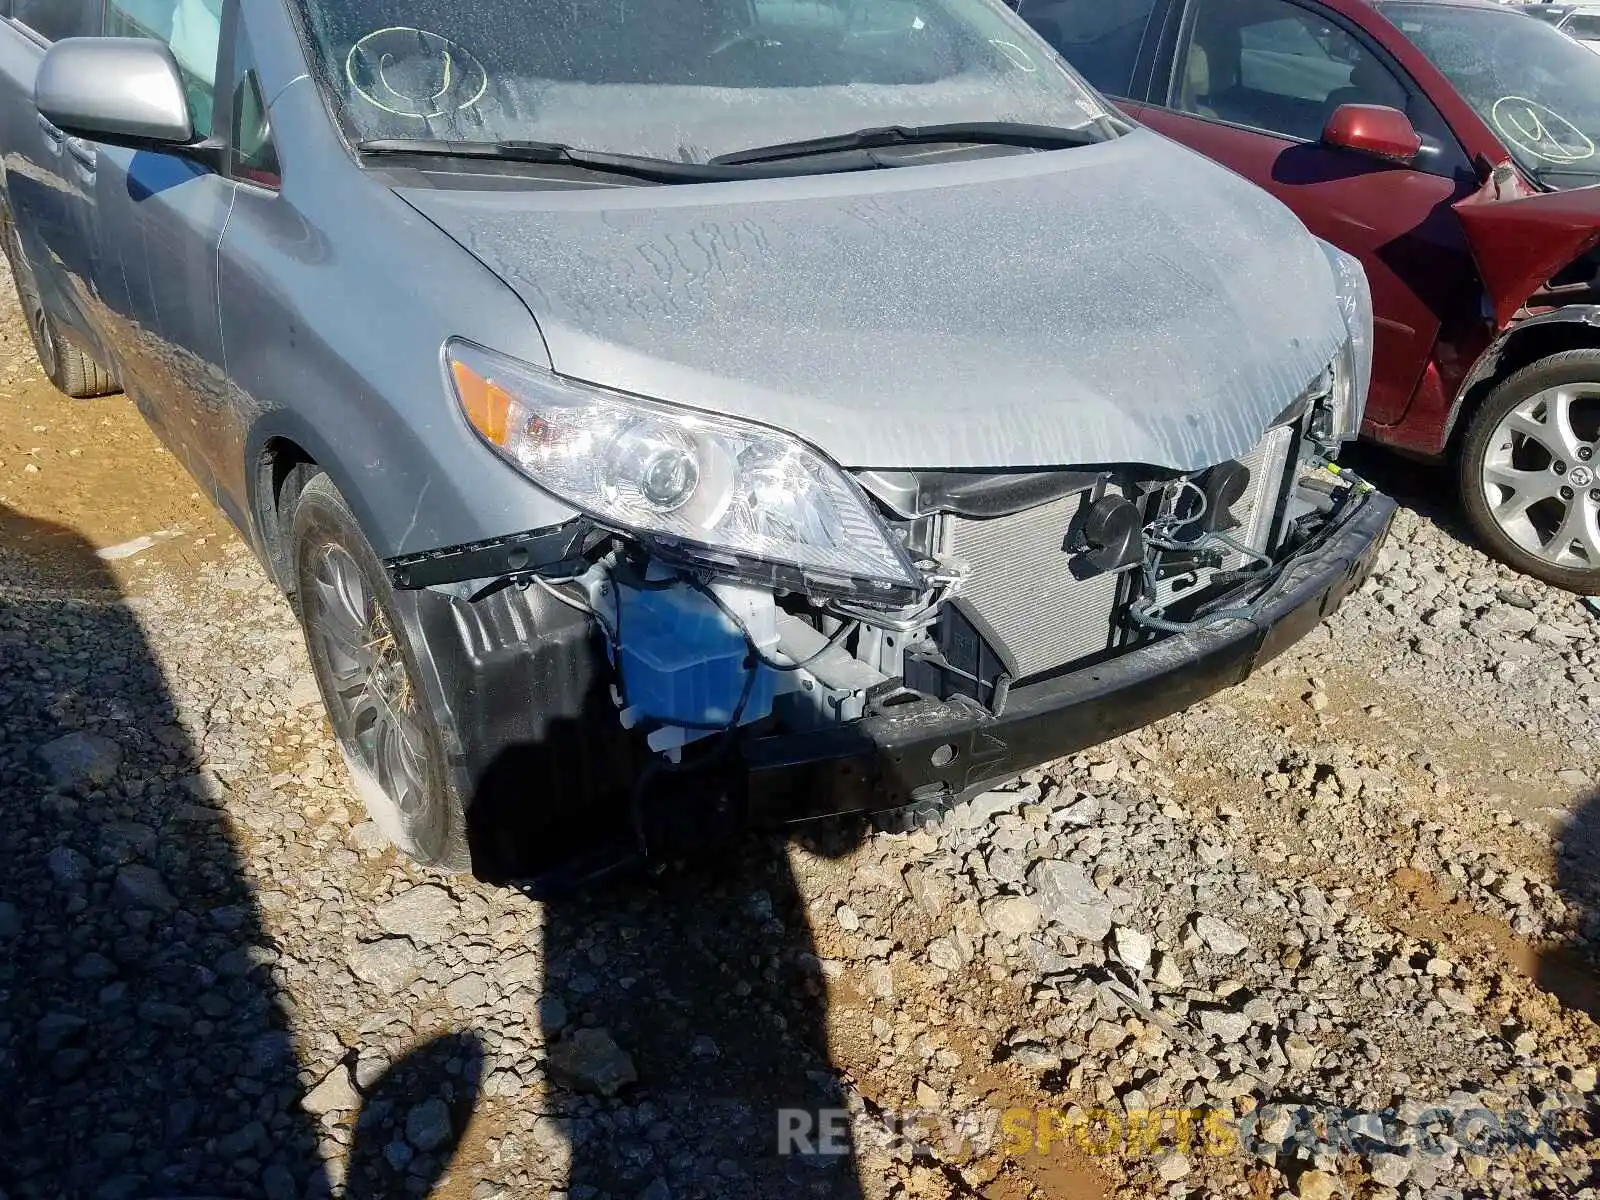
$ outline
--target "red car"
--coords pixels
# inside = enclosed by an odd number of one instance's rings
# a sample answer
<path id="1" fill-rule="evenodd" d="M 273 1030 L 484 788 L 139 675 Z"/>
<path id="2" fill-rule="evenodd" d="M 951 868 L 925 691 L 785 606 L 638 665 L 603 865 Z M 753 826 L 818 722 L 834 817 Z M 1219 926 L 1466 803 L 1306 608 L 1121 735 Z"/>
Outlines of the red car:
<path id="1" fill-rule="evenodd" d="M 1317 235 L 1362 258 L 1376 299 L 1375 366 L 1363 433 L 1402 452 L 1456 463 L 1466 514 L 1491 553 L 1532 576 L 1589 595 L 1600 589 L 1600 186 L 1600 56 L 1516 9 L 1470 0 L 1023 0 L 1019 10 L 1082 75 L 1136 119 L 1232 168 L 1277 196 Z"/>

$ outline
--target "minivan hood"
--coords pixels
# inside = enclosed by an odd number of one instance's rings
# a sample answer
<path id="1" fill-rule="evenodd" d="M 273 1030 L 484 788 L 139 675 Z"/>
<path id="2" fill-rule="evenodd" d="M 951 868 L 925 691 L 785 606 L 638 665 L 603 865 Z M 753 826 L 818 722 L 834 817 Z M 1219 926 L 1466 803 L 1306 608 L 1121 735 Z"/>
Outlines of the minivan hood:
<path id="1" fill-rule="evenodd" d="M 1193 471 L 1246 452 L 1333 358 L 1345 336 L 1331 269 L 1318 245 L 1286 208 L 1248 182 L 1143 128 L 1112 141 L 1076 149 L 895 169 L 722 183 L 605 189 L 477 191 L 405 186 L 397 192 L 513 287 L 538 320 L 554 370 L 571 378 L 780 427 L 809 441 L 847 468 L 990 469 L 1130 463 Z"/>

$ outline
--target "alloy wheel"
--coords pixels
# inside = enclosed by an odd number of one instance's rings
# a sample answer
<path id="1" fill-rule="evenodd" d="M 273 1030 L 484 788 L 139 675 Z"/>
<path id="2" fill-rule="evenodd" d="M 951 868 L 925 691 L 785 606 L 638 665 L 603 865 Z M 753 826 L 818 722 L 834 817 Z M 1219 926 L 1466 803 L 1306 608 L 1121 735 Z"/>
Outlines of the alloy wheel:
<path id="1" fill-rule="evenodd" d="M 1482 491 L 1494 521 L 1517 546 L 1547 563 L 1561 568 L 1600 569 L 1600 429 L 1600 383 L 1563 385 L 1540 391 L 1507 413 L 1494 430 L 1481 466 Z"/>
<path id="2" fill-rule="evenodd" d="M 309 594 L 305 596 L 309 628 L 320 641 L 330 677 L 328 704 L 335 728 L 354 769 L 366 778 L 355 781 L 364 794 L 375 785 L 402 825 L 421 816 L 427 804 L 425 736 L 410 675 L 395 634 L 353 556 L 340 545 L 326 544 L 316 551 Z"/>

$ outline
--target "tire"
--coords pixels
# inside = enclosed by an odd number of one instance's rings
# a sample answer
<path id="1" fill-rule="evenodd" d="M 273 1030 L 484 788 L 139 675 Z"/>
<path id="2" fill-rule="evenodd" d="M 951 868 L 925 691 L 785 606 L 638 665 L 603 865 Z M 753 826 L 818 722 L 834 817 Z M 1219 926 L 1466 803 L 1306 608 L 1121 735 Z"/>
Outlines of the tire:
<path id="1" fill-rule="evenodd" d="M 373 821 L 397 849 L 423 865 L 456 872 L 471 869 L 464 806 L 450 782 L 442 732 L 420 688 L 415 653 L 398 620 L 387 575 L 344 500 L 327 475 L 319 472 L 311 478 L 297 498 L 291 522 L 289 556 L 298 598 L 297 608 L 318 687 L 355 790 Z"/>
<path id="2" fill-rule="evenodd" d="M 1600 594 L 1600 349 L 1579 349 L 1552 355 L 1518 371 L 1496 386 L 1470 421 L 1457 463 L 1465 516 L 1488 551 L 1505 564 L 1551 585 L 1584 595 Z"/>
<path id="3" fill-rule="evenodd" d="M 26 258 L 18 230 L 8 213 L 0 217 L 0 240 L 10 267 L 20 306 L 24 314 L 40 367 L 55 387 L 71 398 L 90 398 L 114 393 L 120 389 L 112 376 L 92 358 L 62 336 L 54 318 L 44 306 L 33 270 Z"/>

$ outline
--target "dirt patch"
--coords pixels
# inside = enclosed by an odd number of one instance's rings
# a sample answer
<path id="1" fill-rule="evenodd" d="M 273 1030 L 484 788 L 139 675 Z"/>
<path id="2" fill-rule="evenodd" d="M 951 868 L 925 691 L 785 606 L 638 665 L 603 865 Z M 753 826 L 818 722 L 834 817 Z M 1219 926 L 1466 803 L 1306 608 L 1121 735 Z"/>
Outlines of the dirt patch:
<path id="1" fill-rule="evenodd" d="M 1554 996 L 1564 1007 L 1587 1013 L 1592 1019 L 1600 1020 L 1600 982 L 1591 963 L 1563 943 L 1536 945 L 1513 935 L 1504 924 L 1475 910 L 1467 901 L 1450 893 L 1440 881 L 1408 867 L 1394 873 L 1391 882 L 1405 906 L 1390 909 L 1385 915 L 1391 924 L 1419 939 L 1457 947 L 1487 951 L 1532 983 Z"/>
<path id="2" fill-rule="evenodd" d="M 0 535 L 6 545 L 51 566 L 67 567 L 63 545 L 74 538 L 113 554 L 101 558 L 113 576 L 126 581 L 146 567 L 162 567 L 180 573 L 216 559 L 234 537 L 233 529 L 168 450 L 159 443 L 131 401 L 121 395 L 83 402 L 62 396 L 41 378 L 0 389 Z M 146 536 L 153 542 L 147 550 L 136 548 Z"/>
<path id="3" fill-rule="evenodd" d="M 1559 831 L 1566 815 L 1582 796 L 1555 776 L 1570 760 L 1565 749 L 1503 726 L 1488 730 L 1452 716 L 1447 706 L 1413 695 L 1389 681 L 1377 680 L 1342 665 L 1316 677 L 1289 671 L 1260 676 L 1228 695 L 1229 702 L 1278 724 L 1286 732 L 1315 739 L 1333 738 L 1365 747 L 1386 748 L 1402 760 L 1396 774 L 1410 784 L 1408 800 L 1437 820 L 1475 828 L 1498 843 L 1518 841 L 1505 828 L 1516 820 L 1527 820 L 1552 833 Z M 1523 841 L 1517 845 L 1521 867 L 1547 876 L 1552 869 L 1547 848 Z M 1326 698 L 1326 708 L 1314 710 L 1305 698 L 1318 692 Z"/>

